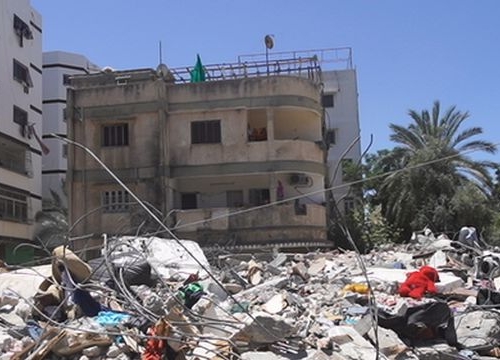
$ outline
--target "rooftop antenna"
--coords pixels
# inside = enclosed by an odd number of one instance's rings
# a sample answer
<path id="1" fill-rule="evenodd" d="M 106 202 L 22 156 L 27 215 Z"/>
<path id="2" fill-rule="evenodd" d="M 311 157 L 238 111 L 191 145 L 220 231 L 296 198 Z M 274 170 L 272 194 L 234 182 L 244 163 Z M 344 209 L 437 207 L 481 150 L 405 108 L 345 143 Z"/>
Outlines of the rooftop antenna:
<path id="1" fill-rule="evenodd" d="M 266 49 L 266 61 L 267 73 L 268 77 L 270 73 L 269 70 L 269 63 L 268 54 L 269 50 L 273 48 L 274 46 L 274 35 L 270 34 L 269 34 L 265 36 L 264 41 Z"/>
<path id="2" fill-rule="evenodd" d="M 156 70 L 157 76 L 169 82 L 174 82 L 175 80 L 172 73 L 164 63 L 163 65 L 162 58 L 162 44 L 160 40 L 159 42 L 159 65 L 158 65 Z"/>
<path id="3" fill-rule="evenodd" d="M 159 44 L 159 64 L 162 64 L 162 43 L 160 39 Z"/>

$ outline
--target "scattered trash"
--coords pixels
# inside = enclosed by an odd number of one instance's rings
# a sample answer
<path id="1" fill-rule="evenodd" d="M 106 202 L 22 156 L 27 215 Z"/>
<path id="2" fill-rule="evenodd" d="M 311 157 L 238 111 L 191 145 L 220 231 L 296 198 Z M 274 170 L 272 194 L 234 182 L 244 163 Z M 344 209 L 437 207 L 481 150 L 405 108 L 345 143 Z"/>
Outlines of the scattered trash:
<path id="1" fill-rule="evenodd" d="M 500 255 L 486 248 L 472 228 L 464 228 L 458 242 L 435 236 L 428 230 L 422 235 L 415 235 L 410 245 L 395 245 L 361 256 L 365 266 L 361 267 L 355 253 L 334 251 L 298 254 L 272 253 L 215 255 L 208 261 L 200 247 L 193 241 L 128 236 L 108 240 L 100 258 L 85 262 L 68 248 L 60 247 L 53 251 L 52 264 L 0 273 L 0 358 L 25 359 L 134 359 L 286 359 L 446 359 L 450 358 L 471 359 L 487 356 L 500 357 L 500 315 L 495 309 L 500 307 Z"/>

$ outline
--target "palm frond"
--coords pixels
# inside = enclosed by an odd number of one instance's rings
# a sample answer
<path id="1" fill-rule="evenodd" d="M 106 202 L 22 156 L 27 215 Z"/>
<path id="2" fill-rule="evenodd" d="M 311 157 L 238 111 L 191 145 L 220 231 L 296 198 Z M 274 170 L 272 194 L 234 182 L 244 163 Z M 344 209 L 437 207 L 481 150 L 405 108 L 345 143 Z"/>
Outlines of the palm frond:
<path id="1" fill-rule="evenodd" d="M 409 149 L 409 150 L 414 151 L 421 148 L 425 146 L 425 142 L 419 134 L 405 127 L 399 125 L 393 124 L 389 125 L 393 132 L 390 136 L 391 141 L 393 141 L 402 145 Z"/>
<path id="2" fill-rule="evenodd" d="M 438 128 L 441 127 L 439 123 L 440 109 L 440 102 L 436 100 L 433 105 L 432 112 L 432 123 L 434 128 Z"/>
<path id="3" fill-rule="evenodd" d="M 462 142 L 470 138 L 483 133 L 483 131 L 481 127 L 473 127 L 464 130 L 457 135 L 455 137 L 451 143 L 453 147 L 457 146 Z"/>
<path id="4" fill-rule="evenodd" d="M 479 151 L 483 151 L 491 154 L 495 154 L 497 151 L 497 146 L 494 144 L 490 142 L 482 140 L 474 140 L 476 141 L 471 141 L 457 148 L 459 152 Z"/>

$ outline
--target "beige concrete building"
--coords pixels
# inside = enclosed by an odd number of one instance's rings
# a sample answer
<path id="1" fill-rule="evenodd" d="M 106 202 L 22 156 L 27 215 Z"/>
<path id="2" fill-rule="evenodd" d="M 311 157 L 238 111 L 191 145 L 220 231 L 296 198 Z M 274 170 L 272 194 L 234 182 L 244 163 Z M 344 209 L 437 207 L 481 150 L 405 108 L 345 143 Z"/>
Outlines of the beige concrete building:
<path id="1" fill-rule="evenodd" d="M 31 7 L 29 0 L 2 0 L 0 4 L 0 82 L 0 259 L 12 263 L 32 260 L 33 248 L 23 248 L 13 251 L 19 244 L 32 241 L 35 215 L 41 208 L 41 165 L 42 151 L 36 136 L 41 136 L 42 120 L 42 19 L 39 13 Z"/>
<path id="2" fill-rule="evenodd" d="M 321 103 L 320 69 L 315 57 L 285 60 L 271 64 L 256 62 L 205 66 L 206 82 L 189 83 L 189 69 L 173 69 L 114 71 L 72 77 L 68 94 L 68 136 L 89 148 L 125 182 L 138 197 L 160 213 L 166 224 L 181 238 L 198 240 L 202 246 L 253 247 L 315 247 L 329 245 L 326 239 L 326 219 L 324 197 L 326 153 L 323 139 L 324 125 Z M 70 187 L 70 222 L 75 224 L 72 236 L 98 238 L 102 234 L 132 234 L 159 229 L 123 189 L 82 149 L 71 146 L 68 152 L 68 183 Z"/>

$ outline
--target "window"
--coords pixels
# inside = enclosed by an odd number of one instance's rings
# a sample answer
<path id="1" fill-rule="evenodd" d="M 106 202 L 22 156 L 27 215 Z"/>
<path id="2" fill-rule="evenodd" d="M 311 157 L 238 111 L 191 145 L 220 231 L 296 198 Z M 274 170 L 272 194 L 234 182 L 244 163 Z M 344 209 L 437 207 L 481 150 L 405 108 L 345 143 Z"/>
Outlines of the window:
<path id="1" fill-rule="evenodd" d="M 196 121 L 191 123 L 191 140 L 192 144 L 213 143 L 221 143 L 221 133 L 220 120 L 210 120 L 208 121 Z"/>
<path id="2" fill-rule="evenodd" d="M 70 76 L 72 75 L 67 74 L 63 74 L 63 85 L 68 86 L 66 85 L 70 85 Z"/>
<path id="3" fill-rule="evenodd" d="M 334 106 L 334 95 L 332 94 L 326 94 L 322 95 L 322 106 L 326 108 L 333 108 Z"/>
<path id="4" fill-rule="evenodd" d="M 28 126 L 28 113 L 24 110 L 14 105 L 13 110 L 13 122 L 19 125 L 20 127 L 20 132 L 23 137 L 26 137 L 31 138 L 31 135 Z"/>
<path id="5" fill-rule="evenodd" d="M 227 191 L 226 194 L 226 199 L 227 207 L 239 207 L 243 206 L 243 191 L 239 190 L 235 190 L 233 191 Z"/>
<path id="6" fill-rule="evenodd" d="M 181 196 L 181 209 L 196 209 L 197 207 L 197 194 L 195 193 L 182 193 Z"/>
<path id="7" fill-rule="evenodd" d="M 25 88 L 25 92 L 27 92 L 28 88 L 33 87 L 33 85 L 29 72 L 28 68 L 17 60 L 13 59 L 13 78 L 17 81 L 21 83 Z"/>
<path id="8" fill-rule="evenodd" d="M 250 189 L 249 192 L 249 201 L 250 205 L 255 206 L 263 205 L 269 203 L 270 199 L 270 194 L 269 189 Z"/>
<path id="9" fill-rule="evenodd" d="M 7 220 L 17 221 L 22 222 L 27 222 L 27 218 L 28 200 L 27 193 L 23 192 L 0 185 L 0 219 Z"/>
<path id="10" fill-rule="evenodd" d="M 354 199 L 350 197 L 347 197 L 343 199 L 344 205 L 344 213 L 347 214 L 353 211 L 355 206 L 355 204 Z"/>
<path id="11" fill-rule="evenodd" d="M 326 131 L 325 140 L 327 144 L 328 145 L 332 145 L 336 143 L 337 131 L 337 129 L 329 129 Z"/>
<path id="12" fill-rule="evenodd" d="M 62 144 L 62 156 L 63 158 L 67 158 L 68 152 L 68 144 Z"/>
<path id="13" fill-rule="evenodd" d="M 102 194 L 102 204 L 104 207 L 104 212 L 109 213 L 114 213 L 127 212 L 129 208 L 129 194 L 125 191 L 119 190 L 114 191 L 104 191 Z"/>
<path id="14" fill-rule="evenodd" d="M 0 154 L 0 167 L 25 175 L 29 175 L 32 169 L 27 167 L 30 162 L 31 157 L 31 153 L 28 146 L 13 141 L 5 137 L 0 136 L 0 143 L 2 143 Z"/>
<path id="15" fill-rule="evenodd" d="M 109 146 L 128 146 L 129 144 L 128 124 L 119 124 L 115 125 L 109 126 L 104 126 L 103 129 L 102 146 L 108 147 Z"/>
<path id="16" fill-rule="evenodd" d="M 33 39 L 33 35 L 28 25 L 20 18 L 16 15 L 14 13 L 14 18 L 13 27 L 16 34 L 18 36 L 19 46 L 23 47 L 23 40 L 24 38 L 29 39 Z"/>
<path id="17" fill-rule="evenodd" d="M 22 126 L 27 126 L 28 124 L 28 113 L 20 108 L 16 106 L 14 106 L 13 109 L 13 121 L 18 124 Z"/>

